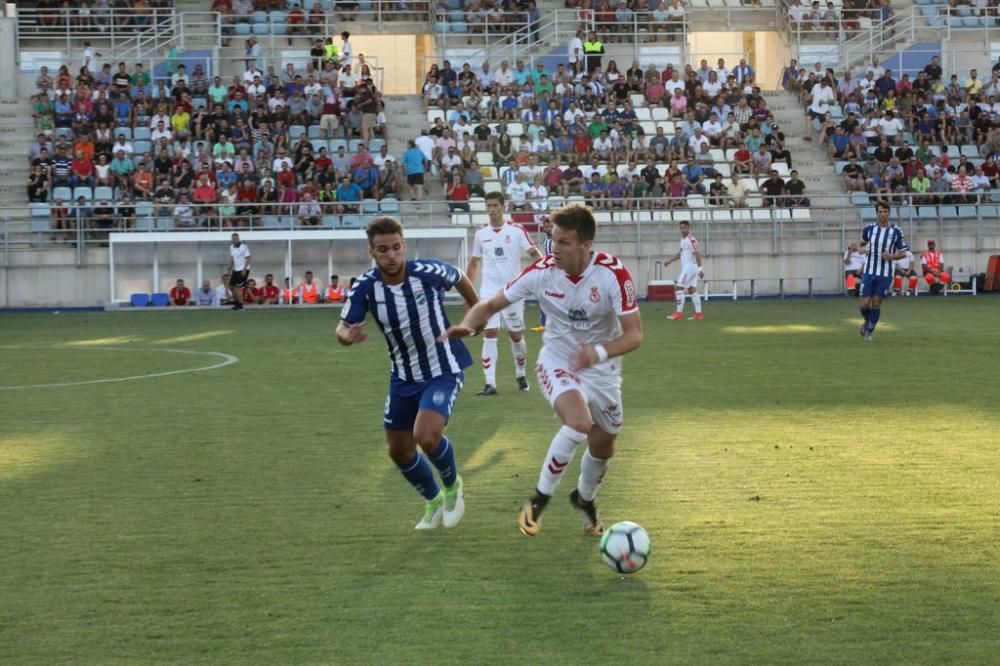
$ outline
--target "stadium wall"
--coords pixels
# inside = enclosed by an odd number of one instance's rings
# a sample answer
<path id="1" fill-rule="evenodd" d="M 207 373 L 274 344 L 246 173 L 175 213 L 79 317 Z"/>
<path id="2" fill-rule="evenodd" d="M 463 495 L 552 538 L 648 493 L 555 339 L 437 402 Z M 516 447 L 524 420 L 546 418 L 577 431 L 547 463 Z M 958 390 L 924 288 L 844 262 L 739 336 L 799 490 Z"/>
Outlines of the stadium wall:
<path id="1" fill-rule="evenodd" d="M 788 278 L 817 277 L 816 293 L 842 293 L 842 240 L 837 233 L 823 238 L 784 238 L 780 244 L 780 252 L 774 253 L 774 239 L 760 235 L 744 238 L 714 239 L 711 234 L 699 233 L 705 255 L 706 280 L 758 279 L 757 294 L 775 294 L 778 290 L 777 278 L 786 278 L 786 294 L 805 294 L 807 282 Z M 105 305 L 111 299 L 107 248 L 87 250 L 83 265 L 76 266 L 76 251 L 9 252 L 7 265 L 0 267 L 0 307 L 80 307 Z M 153 284 L 151 246 L 115 247 L 117 298 L 126 300 L 131 292 L 168 291 L 178 277 L 193 285 L 197 278 L 197 250 L 190 246 L 162 246 L 158 249 L 159 269 L 157 285 Z M 296 284 L 309 269 L 324 284 L 332 271 L 345 280 L 369 268 L 364 243 L 315 243 L 297 243 L 293 246 L 291 275 Z M 619 255 L 631 268 L 641 295 L 645 295 L 647 284 L 657 278 L 656 263 L 676 252 L 677 239 L 671 235 L 659 239 L 600 240 L 597 247 Z M 953 236 L 927 233 L 910 240 L 918 253 L 928 238 L 937 238 L 949 265 L 970 267 L 976 273 L 985 271 L 987 259 L 1000 248 L 1000 237 L 983 239 L 982 250 L 977 250 L 974 235 Z M 252 275 L 259 279 L 271 271 L 279 285 L 286 274 L 284 243 L 253 244 Z M 216 286 L 228 262 L 225 245 L 215 243 L 201 247 L 203 277 Z M 454 262 L 459 259 L 456 243 L 424 241 L 416 249 L 411 242 L 410 256 L 437 257 Z M 724 282 L 710 282 L 711 292 L 731 291 L 731 286 Z M 673 280 L 676 270 L 670 267 L 660 278 Z M 749 284 L 739 286 L 740 295 L 748 295 Z"/>
<path id="2" fill-rule="evenodd" d="M 15 99 L 19 96 L 18 67 L 16 53 L 16 20 L 11 18 L 0 18 L 0 99 Z"/>

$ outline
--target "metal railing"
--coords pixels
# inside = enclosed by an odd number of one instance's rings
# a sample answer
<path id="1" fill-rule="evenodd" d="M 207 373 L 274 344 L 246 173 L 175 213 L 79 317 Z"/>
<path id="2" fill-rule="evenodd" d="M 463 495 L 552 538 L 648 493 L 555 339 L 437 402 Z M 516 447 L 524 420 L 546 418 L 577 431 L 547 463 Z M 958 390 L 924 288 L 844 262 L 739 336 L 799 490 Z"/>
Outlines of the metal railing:
<path id="1" fill-rule="evenodd" d="M 90 14 L 85 16 L 80 9 L 55 8 L 51 9 L 18 9 L 16 38 L 18 53 L 25 46 L 28 39 L 34 48 L 44 44 L 45 49 L 63 48 L 67 56 L 77 62 L 84 48 L 84 41 L 103 45 L 97 50 L 105 50 L 119 57 L 131 57 L 130 54 L 139 53 L 151 42 L 155 48 L 161 48 L 174 37 L 174 9 L 152 9 L 142 12 L 132 9 L 104 9 L 95 7 L 89 10 Z"/>
<path id="2" fill-rule="evenodd" d="M 356 3 L 322 0 L 314 3 L 302 3 L 304 7 L 311 4 L 322 12 L 322 17 L 304 9 L 300 19 L 295 14 L 290 22 L 288 11 L 255 11 L 248 14 L 229 13 L 221 16 L 225 35 L 247 36 L 251 34 L 262 35 L 277 29 L 279 35 L 298 34 L 322 36 L 336 34 L 345 29 L 350 30 L 350 22 L 362 21 L 375 23 L 376 29 L 381 32 L 394 23 L 430 23 L 433 19 L 433 4 L 427 0 L 362 0 Z M 248 31 L 241 29 L 240 25 L 249 27 Z"/>

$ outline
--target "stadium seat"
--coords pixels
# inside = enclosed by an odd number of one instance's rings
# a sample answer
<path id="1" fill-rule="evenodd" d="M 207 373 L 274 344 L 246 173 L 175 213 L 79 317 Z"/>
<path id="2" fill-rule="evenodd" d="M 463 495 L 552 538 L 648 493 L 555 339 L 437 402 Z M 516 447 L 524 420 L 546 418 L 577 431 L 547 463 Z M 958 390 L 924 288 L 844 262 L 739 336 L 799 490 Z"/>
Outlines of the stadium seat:
<path id="1" fill-rule="evenodd" d="M 283 11 L 274 10 L 269 12 L 269 19 L 272 24 L 277 23 L 286 23 L 286 13 Z"/>
<path id="2" fill-rule="evenodd" d="M 870 200 L 868 194 L 864 192 L 852 191 L 850 199 L 851 199 L 851 204 L 855 206 L 866 206 L 870 204 Z"/>
<path id="3" fill-rule="evenodd" d="M 398 215 L 400 211 L 400 205 L 398 199 L 386 198 L 379 203 L 379 209 L 381 213 Z"/>
<path id="4" fill-rule="evenodd" d="M 652 120 L 657 121 L 668 121 L 670 118 L 670 113 L 668 108 L 662 107 L 652 107 L 651 110 L 651 116 Z"/>
<path id="5" fill-rule="evenodd" d="M 272 215 L 265 215 L 260 218 L 261 224 L 262 227 L 268 229 L 277 229 L 281 227 L 281 221 L 279 217 Z"/>
<path id="6" fill-rule="evenodd" d="M 254 11 L 251 17 L 253 23 L 258 24 L 266 24 L 268 20 L 267 12 L 261 11 Z"/>
<path id="7" fill-rule="evenodd" d="M 73 129 L 66 127 L 59 127 L 55 129 L 55 137 L 66 136 L 68 140 L 73 138 Z"/>
<path id="8" fill-rule="evenodd" d="M 333 0 L 319 0 L 320 7 L 325 11 L 330 11 L 333 7 Z"/>
<path id="9" fill-rule="evenodd" d="M 95 187 L 93 193 L 94 199 L 99 201 L 102 200 L 108 200 L 110 201 L 115 199 L 113 188 L 106 186 Z"/>
<path id="10" fill-rule="evenodd" d="M 329 229 L 333 229 L 337 227 L 339 220 L 339 216 L 335 215 L 324 215 L 322 218 L 322 223 L 324 228 Z"/>
<path id="11" fill-rule="evenodd" d="M 321 129 L 318 124 L 313 124 L 308 127 L 307 135 L 309 139 L 314 139 L 323 138 L 323 134 Z"/>
<path id="12" fill-rule="evenodd" d="M 468 27 L 464 20 L 462 21 L 453 21 L 450 25 L 450 32 L 456 34 L 466 34 L 468 31 Z"/>
<path id="13" fill-rule="evenodd" d="M 339 229 L 361 229 L 364 225 L 364 218 L 359 215 L 342 215 L 340 221 Z"/>
<path id="14" fill-rule="evenodd" d="M 283 35 L 287 34 L 288 30 L 287 24 L 282 22 L 276 23 L 271 23 L 271 33 L 274 35 Z"/>
<path id="15" fill-rule="evenodd" d="M 651 121 L 650 109 L 646 107 L 635 107 L 634 110 L 636 114 L 637 120 L 642 121 Z"/>
<path id="16" fill-rule="evenodd" d="M 116 127 L 113 132 L 113 136 L 117 138 L 119 135 L 124 134 L 127 139 L 131 140 L 133 136 L 133 131 L 131 127 L 126 127 Z"/>
<path id="17" fill-rule="evenodd" d="M 234 28 L 235 35 L 243 37 L 250 36 L 252 31 L 251 26 L 245 23 L 237 23 Z"/>
<path id="18" fill-rule="evenodd" d="M 811 221 L 811 212 L 809 208 L 792 208 L 791 213 L 792 219 L 795 221 Z"/>
<path id="19" fill-rule="evenodd" d="M 73 193 L 72 198 L 74 201 L 82 197 L 88 201 L 93 201 L 93 191 L 90 187 L 82 186 L 78 186 L 73 189 Z"/>
<path id="20" fill-rule="evenodd" d="M 312 146 L 314 153 L 318 154 L 321 149 L 328 149 L 328 144 L 326 140 L 319 138 L 313 138 L 310 142 Z"/>
<path id="21" fill-rule="evenodd" d="M 710 217 L 713 222 L 720 223 L 727 223 L 732 222 L 732 212 L 728 209 L 715 209 L 711 211 Z"/>
<path id="22" fill-rule="evenodd" d="M 453 225 L 460 226 L 470 226 L 472 223 L 472 217 L 469 213 L 453 212 L 450 215 L 450 220 Z"/>
<path id="23" fill-rule="evenodd" d="M 169 294 L 161 292 L 156 292 L 151 295 L 151 305 L 154 307 L 166 307 L 170 305 L 170 299 Z"/>
<path id="24" fill-rule="evenodd" d="M 144 154 L 150 151 L 151 146 L 150 141 L 146 141 L 134 141 L 134 151 L 133 160 L 136 160 Z"/>
<path id="25" fill-rule="evenodd" d="M 288 128 L 289 136 L 292 141 L 297 141 L 299 137 L 303 134 L 307 134 L 307 128 L 303 125 L 293 125 Z"/>
<path id="26" fill-rule="evenodd" d="M 154 230 L 159 231 L 171 231 L 175 226 L 175 219 L 171 216 L 166 217 L 159 217 L 155 218 L 155 225 Z"/>
<path id="27" fill-rule="evenodd" d="M 354 153 L 358 151 L 360 146 L 365 144 L 364 140 L 358 139 L 350 139 L 348 145 L 348 152 Z"/>
<path id="28" fill-rule="evenodd" d="M 251 30 L 254 35 L 262 36 L 266 35 L 270 33 L 270 26 L 267 24 L 258 24 L 256 23 L 251 26 Z"/>
<path id="29" fill-rule="evenodd" d="M 203 109 L 207 108 L 208 104 L 207 98 L 202 96 L 192 97 L 192 106 L 194 110 Z"/>
<path id="30" fill-rule="evenodd" d="M 372 153 L 378 153 L 385 144 L 385 140 L 380 138 L 373 138 L 368 142 L 367 147 L 368 151 Z"/>
<path id="31" fill-rule="evenodd" d="M 51 217 L 51 208 L 48 203 L 37 202 L 28 204 L 31 216 L 30 225 L 30 231 L 33 233 L 41 233 L 49 231 L 51 228 L 50 215 Z"/>
<path id="32" fill-rule="evenodd" d="M 135 128 L 132 133 L 132 138 L 136 140 L 142 140 L 146 141 L 150 140 L 151 136 L 151 132 L 149 128 L 140 126 Z"/>
<path id="33" fill-rule="evenodd" d="M 977 146 L 972 144 L 968 144 L 960 147 L 960 155 L 969 158 L 979 158 L 981 154 Z"/>
<path id="34" fill-rule="evenodd" d="M 330 139 L 328 143 L 329 143 L 329 148 L 331 153 L 334 153 L 338 151 L 340 147 L 344 147 L 346 151 L 348 145 L 346 139 Z"/>
<path id="35" fill-rule="evenodd" d="M 865 206 L 860 209 L 860 214 L 862 221 L 873 221 L 877 219 L 877 216 L 875 208 L 871 206 Z"/>
<path id="36" fill-rule="evenodd" d="M 978 216 L 977 207 L 972 205 L 958 205 L 957 215 L 959 219 L 976 219 Z"/>
<path id="37" fill-rule="evenodd" d="M 362 213 L 365 215 L 377 215 L 379 212 L 379 201 L 372 199 L 365 199 L 362 204 Z"/>
<path id="38" fill-rule="evenodd" d="M 150 302 L 150 298 L 149 294 L 143 293 L 134 293 L 130 295 L 130 303 L 132 307 L 144 307 L 148 306 Z"/>
<path id="39" fill-rule="evenodd" d="M 57 200 L 70 201 L 73 197 L 71 188 L 63 186 L 55 187 L 52 192 L 52 200 Z"/>

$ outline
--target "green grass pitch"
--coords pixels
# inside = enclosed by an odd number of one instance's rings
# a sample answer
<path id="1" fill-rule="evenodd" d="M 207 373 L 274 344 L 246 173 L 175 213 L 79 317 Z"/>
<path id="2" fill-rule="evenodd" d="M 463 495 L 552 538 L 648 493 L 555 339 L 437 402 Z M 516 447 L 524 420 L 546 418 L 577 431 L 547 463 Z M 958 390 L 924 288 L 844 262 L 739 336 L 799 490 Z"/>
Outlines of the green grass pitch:
<path id="1" fill-rule="evenodd" d="M 996 663 L 1000 614 L 1000 411 L 998 405 L 1000 299 L 980 298 L 895 299 L 886 304 L 875 343 L 861 343 L 856 305 L 849 301 L 709 303 L 704 321 L 667 322 L 664 305 L 644 305 L 644 346 L 624 363 L 625 429 L 598 500 L 606 523 L 632 519 L 650 531 L 654 556 L 642 573 L 626 578 L 609 572 L 566 501 L 578 471 L 578 454 L 535 540 L 519 535 L 514 521 L 558 424 L 538 392 L 516 393 L 509 345 L 501 344 L 498 398 L 476 398 L 482 374 L 472 367 L 449 430 L 467 486 L 467 516 L 455 531 L 413 532 L 422 504 L 385 455 L 381 423 L 388 361 L 378 332 L 359 348 L 343 349 L 335 341 L 336 310 L 294 311 L 8 315 L 0 317 L 0 386 L 64 383 L 184 370 L 221 362 L 218 356 L 165 353 L 161 349 L 222 352 L 240 360 L 223 368 L 124 382 L 0 391 L 0 664 L 619 664 Z M 533 332 L 528 339 L 532 359 L 541 341 Z"/>

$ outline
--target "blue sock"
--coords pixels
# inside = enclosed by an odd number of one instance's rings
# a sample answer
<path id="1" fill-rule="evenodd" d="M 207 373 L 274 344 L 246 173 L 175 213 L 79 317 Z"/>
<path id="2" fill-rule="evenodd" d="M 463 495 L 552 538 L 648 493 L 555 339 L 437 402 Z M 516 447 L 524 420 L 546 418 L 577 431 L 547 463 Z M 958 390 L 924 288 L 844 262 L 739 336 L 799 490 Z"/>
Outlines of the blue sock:
<path id="1" fill-rule="evenodd" d="M 869 316 L 869 330 L 874 331 L 877 324 L 879 320 L 881 311 L 879 306 L 871 309 Z"/>
<path id="2" fill-rule="evenodd" d="M 434 499 L 439 494 L 440 489 L 434 477 L 432 470 L 425 457 L 418 451 L 411 461 L 402 465 L 397 464 L 402 474 L 415 489 L 428 500 Z"/>
<path id="3" fill-rule="evenodd" d="M 447 437 L 442 436 L 436 454 L 430 457 L 431 461 L 438 470 L 442 481 L 445 486 L 449 487 L 453 485 L 457 477 L 457 470 L 454 452 L 454 449 Z"/>
<path id="4" fill-rule="evenodd" d="M 859 309 L 865 323 L 867 324 L 870 322 L 870 318 L 871 308 L 867 306 L 860 306 Z"/>
<path id="5" fill-rule="evenodd" d="M 540 314 L 540 325 L 545 327 L 546 323 L 546 316 L 543 311 Z"/>

